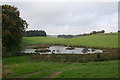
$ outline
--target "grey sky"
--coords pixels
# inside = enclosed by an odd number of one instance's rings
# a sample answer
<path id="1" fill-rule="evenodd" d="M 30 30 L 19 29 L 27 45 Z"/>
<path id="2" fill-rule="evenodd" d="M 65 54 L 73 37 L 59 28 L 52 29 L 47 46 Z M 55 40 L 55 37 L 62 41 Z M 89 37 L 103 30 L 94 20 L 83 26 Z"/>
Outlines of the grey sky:
<path id="1" fill-rule="evenodd" d="M 100 30 L 104 29 L 107 32 L 116 32 L 118 29 L 118 3 L 116 2 L 92 2 L 94 3 L 90 2 L 13 2 L 15 3 L 11 2 L 13 3 L 6 3 L 8 4 L 15 5 L 19 9 L 21 13 L 21 17 L 27 21 L 29 25 L 27 30 L 35 29 L 44 30 L 49 34 L 75 34 L 86 33 L 90 32 L 94 30 Z"/>

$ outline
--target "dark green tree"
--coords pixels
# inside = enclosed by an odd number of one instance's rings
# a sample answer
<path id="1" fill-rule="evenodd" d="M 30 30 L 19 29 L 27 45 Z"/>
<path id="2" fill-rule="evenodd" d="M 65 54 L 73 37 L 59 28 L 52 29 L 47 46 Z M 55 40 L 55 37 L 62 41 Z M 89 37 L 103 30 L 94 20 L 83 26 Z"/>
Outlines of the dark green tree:
<path id="1" fill-rule="evenodd" d="M 105 33 L 105 30 L 102 30 L 101 33 Z"/>
<path id="2" fill-rule="evenodd" d="M 92 34 L 96 34 L 97 32 L 96 31 L 92 31 Z"/>
<path id="3" fill-rule="evenodd" d="M 28 30 L 30 31 L 25 31 L 25 32 L 24 36 L 28 37 L 39 36 L 46 37 L 47 35 L 45 31 L 41 30 Z"/>
<path id="4" fill-rule="evenodd" d="M 19 50 L 20 48 L 20 44 L 23 34 L 23 33 L 27 27 L 28 26 L 27 22 L 20 17 L 20 13 L 17 7 L 9 5 L 4 5 L 0 6 L 2 7 L 2 40 L 3 48 L 3 52 L 5 52 L 3 55 L 5 55 L 6 51 L 7 52 L 14 51 L 14 52 Z M 12 52 L 12 55 L 14 55 L 16 54 Z"/>

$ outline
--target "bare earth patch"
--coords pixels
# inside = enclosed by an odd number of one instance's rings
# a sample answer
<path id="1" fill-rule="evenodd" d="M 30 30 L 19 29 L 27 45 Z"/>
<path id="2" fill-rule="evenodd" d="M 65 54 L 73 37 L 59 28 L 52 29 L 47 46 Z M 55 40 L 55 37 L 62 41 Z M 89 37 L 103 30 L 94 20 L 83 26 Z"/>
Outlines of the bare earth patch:
<path id="1" fill-rule="evenodd" d="M 48 72 L 46 71 L 36 71 L 38 72 L 34 72 L 27 74 L 21 76 L 15 77 L 18 78 L 26 78 L 39 73 L 42 72 Z"/>
<path id="2" fill-rule="evenodd" d="M 5 78 L 12 73 L 12 70 L 10 69 L 3 69 L 2 73 L 3 71 L 2 76 L 4 78 Z"/>
<path id="3" fill-rule="evenodd" d="M 75 67 L 71 68 L 67 68 L 62 70 L 58 72 L 56 72 L 47 77 L 48 78 L 54 78 L 58 75 L 65 71 L 77 68 Z"/>

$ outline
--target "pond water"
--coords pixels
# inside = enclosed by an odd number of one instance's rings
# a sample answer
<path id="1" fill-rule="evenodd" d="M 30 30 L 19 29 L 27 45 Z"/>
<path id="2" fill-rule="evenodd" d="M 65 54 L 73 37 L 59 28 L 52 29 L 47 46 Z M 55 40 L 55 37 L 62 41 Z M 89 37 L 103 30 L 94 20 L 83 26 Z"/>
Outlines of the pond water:
<path id="1" fill-rule="evenodd" d="M 48 48 L 45 48 L 51 51 L 50 52 L 36 52 L 36 49 L 26 49 L 24 51 L 21 51 L 25 53 L 39 53 L 39 54 L 51 54 L 54 53 L 54 54 L 88 54 L 89 53 L 91 54 L 91 53 L 103 53 L 103 50 L 99 50 L 99 49 L 92 49 L 92 48 L 87 48 L 87 51 L 86 48 L 77 48 L 77 47 L 74 47 L 74 49 L 71 49 L 71 50 L 67 49 L 68 47 L 65 47 L 65 46 L 52 46 Z M 86 51 L 85 51 L 86 50 Z"/>

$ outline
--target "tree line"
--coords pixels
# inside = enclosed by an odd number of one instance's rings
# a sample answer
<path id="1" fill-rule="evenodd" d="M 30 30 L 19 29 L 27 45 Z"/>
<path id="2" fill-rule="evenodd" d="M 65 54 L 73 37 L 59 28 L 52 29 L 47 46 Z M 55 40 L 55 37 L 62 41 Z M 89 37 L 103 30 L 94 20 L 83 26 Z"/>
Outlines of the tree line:
<path id="1" fill-rule="evenodd" d="M 46 37 L 47 35 L 45 31 L 41 30 L 28 30 L 30 31 L 25 31 L 24 34 L 25 37 L 30 37 L 37 36 Z"/>
<path id="2" fill-rule="evenodd" d="M 105 33 L 105 30 L 100 30 L 102 31 L 93 31 L 89 33 L 84 33 L 83 36 L 89 35 L 98 34 Z"/>
<path id="3" fill-rule="evenodd" d="M 84 34 L 79 34 L 77 35 L 58 35 L 58 38 L 69 38 L 82 37 L 83 35 Z"/>
<path id="4" fill-rule="evenodd" d="M 93 31 L 89 33 L 80 34 L 74 35 L 63 35 L 65 34 L 61 35 L 58 35 L 58 38 L 72 38 L 85 36 L 90 35 L 96 34 L 105 33 L 105 30 L 100 30 L 102 31 Z"/>

